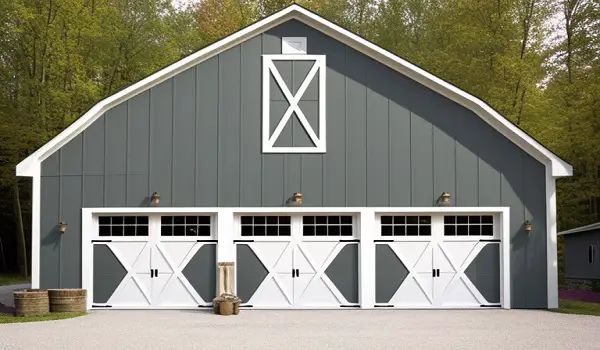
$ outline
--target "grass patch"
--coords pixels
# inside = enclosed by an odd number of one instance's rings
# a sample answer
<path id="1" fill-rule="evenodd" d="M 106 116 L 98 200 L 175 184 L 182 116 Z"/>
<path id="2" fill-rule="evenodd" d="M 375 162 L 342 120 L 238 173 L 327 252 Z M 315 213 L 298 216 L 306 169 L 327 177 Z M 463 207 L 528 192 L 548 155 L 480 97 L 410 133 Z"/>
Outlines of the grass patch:
<path id="1" fill-rule="evenodd" d="M 559 308 L 552 310 L 561 313 L 570 314 L 589 315 L 600 316 L 600 303 L 595 303 L 578 301 L 559 299 Z"/>
<path id="2" fill-rule="evenodd" d="M 30 283 L 30 279 L 15 273 L 0 273 L 0 286 L 18 284 Z"/>
<path id="3" fill-rule="evenodd" d="M 71 313 L 51 313 L 45 316 L 35 316 L 17 317 L 12 315 L 4 314 L 0 314 L 0 324 L 7 323 L 16 323 L 33 322 L 37 322 L 57 320 L 68 319 L 85 315 L 88 314 L 85 312 L 75 312 Z"/>

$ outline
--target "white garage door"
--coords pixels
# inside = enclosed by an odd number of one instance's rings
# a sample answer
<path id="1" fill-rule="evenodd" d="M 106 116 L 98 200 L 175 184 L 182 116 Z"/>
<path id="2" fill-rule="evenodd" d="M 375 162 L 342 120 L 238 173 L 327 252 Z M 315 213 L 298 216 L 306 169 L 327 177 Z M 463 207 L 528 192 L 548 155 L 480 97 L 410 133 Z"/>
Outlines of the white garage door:
<path id="1" fill-rule="evenodd" d="M 93 265 L 93 285 L 91 289 L 92 307 L 117 308 L 195 308 L 209 305 L 215 292 L 216 244 L 212 233 L 211 216 L 113 216 L 98 216 L 97 231 L 91 241 L 92 247 L 92 257 L 87 257 Z"/>
<path id="2" fill-rule="evenodd" d="M 291 216 L 287 215 L 273 216 L 246 215 L 240 217 L 238 237 L 236 241 L 237 257 L 237 293 L 242 299 L 243 305 L 258 308 L 334 308 L 358 306 L 358 240 L 352 215 L 317 215 Z"/>
<path id="3" fill-rule="evenodd" d="M 418 308 L 475 308 L 500 306 L 500 233 L 496 228 L 494 216 L 477 214 L 467 215 L 436 215 L 395 214 L 379 216 L 379 236 L 376 242 L 376 304 L 381 307 Z"/>

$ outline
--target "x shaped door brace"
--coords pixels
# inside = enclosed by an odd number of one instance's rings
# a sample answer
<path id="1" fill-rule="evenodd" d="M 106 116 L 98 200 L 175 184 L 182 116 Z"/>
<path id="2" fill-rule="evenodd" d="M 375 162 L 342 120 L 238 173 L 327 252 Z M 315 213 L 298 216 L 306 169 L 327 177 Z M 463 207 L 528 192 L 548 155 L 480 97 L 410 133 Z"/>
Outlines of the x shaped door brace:
<path id="1" fill-rule="evenodd" d="M 263 152 L 284 153 L 324 153 L 326 149 L 325 94 L 325 56 L 319 55 L 263 55 Z M 298 61 L 314 61 L 314 64 L 308 73 L 295 95 L 293 95 L 273 62 L 275 60 Z M 295 112 L 301 124 L 314 146 L 315 147 L 274 147 L 275 143 L 294 112 Z M 319 135 L 316 134 L 299 106 L 301 100 L 308 87 L 317 73 L 319 73 L 319 102 L 318 115 Z M 289 106 L 274 130 L 273 134 L 270 136 L 270 76 L 273 76 L 289 104 Z"/>

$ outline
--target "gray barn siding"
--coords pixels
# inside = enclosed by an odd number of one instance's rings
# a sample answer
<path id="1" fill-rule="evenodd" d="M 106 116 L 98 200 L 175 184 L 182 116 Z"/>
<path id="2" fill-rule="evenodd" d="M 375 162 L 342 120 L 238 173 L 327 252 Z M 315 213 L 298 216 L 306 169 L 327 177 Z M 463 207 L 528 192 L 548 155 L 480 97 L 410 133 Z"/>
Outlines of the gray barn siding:
<path id="1" fill-rule="evenodd" d="M 593 264 L 589 262 L 588 250 L 590 245 L 595 246 L 597 256 L 600 246 L 600 230 L 589 231 L 569 234 L 564 236 L 564 245 L 565 277 L 576 279 L 600 279 L 600 263 L 597 257 Z"/>
<path id="2" fill-rule="evenodd" d="M 161 196 L 161 206 L 280 207 L 293 192 L 303 192 L 305 206 L 433 206 L 443 190 L 451 193 L 453 206 L 509 206 L 511 210 L 512 257 L 511 262 L 513 306 L 517 307 L 546 308 L 545 167 L 509 141 L 470 111 L 331 38 L 296 21 L 289 21 L 169 79 L 107 112 L 80 135 L 42 163 L 41 287 L 68 287 L 80 285 L 80 207 L 147 207 L 150 194 L 156 190 Z M 261 154 L 261 54 L 280 53 L 281 36 L 307 36 L 309 54 L 327 54 L 327 154 Z M 287 64 L 277 65 L 294 94 L 309 69 L 301 63 Z M 317 85 L 312 84 L 301 102 L 311 123 L 316 123 L 316 107 Z M 283 141 L 297 145 L 307 141 L 299 122 L 295 122 L 282 133 Z M 282 115 L 287 105 L 279 91 L 271 97 L 271 105 L 284 104 L 279 110 Z M 60 239 L 56 225 L 61 219 L 69 222 L 68 233 Z M 524 219 L 533 220 L 534 230 L 529 237 L 521 230 Z"/>

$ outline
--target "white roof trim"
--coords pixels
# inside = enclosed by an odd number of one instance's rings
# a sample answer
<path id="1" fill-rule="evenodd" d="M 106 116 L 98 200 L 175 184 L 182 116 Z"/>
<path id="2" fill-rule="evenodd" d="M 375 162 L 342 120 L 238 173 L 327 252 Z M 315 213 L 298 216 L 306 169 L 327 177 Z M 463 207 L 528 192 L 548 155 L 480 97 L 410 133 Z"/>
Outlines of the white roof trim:
<path id="1" fill-rule="evenodd" d="M 600 229 L 600 222 L 588 225 L 579 227 L 564 231 L 558 233 L 558 235 L 568 235 L 568 234 L 584 232 Z"/>
<path id="2" fill-rule="evenodd" d="M 363 53 L 473 111 L 510 140 L 539 161 L 551 166 L 552 177 L 572 176 L 572 167 L 538 142 L 510 122 L 481 100 L 429 73 L 405 60 L 350 32 L 298 5 L 294 4 L 233 34 L 159 71 L 121 91 L 99 102 L 81 117 L 58 135 L 17 165 L 16 172 L 18 176 L 35 176 L 35 165 L 40 163 L 79 134 L 109 109 L 201 62 L 283 22 L 293 17 L 333 37 Z"/>

